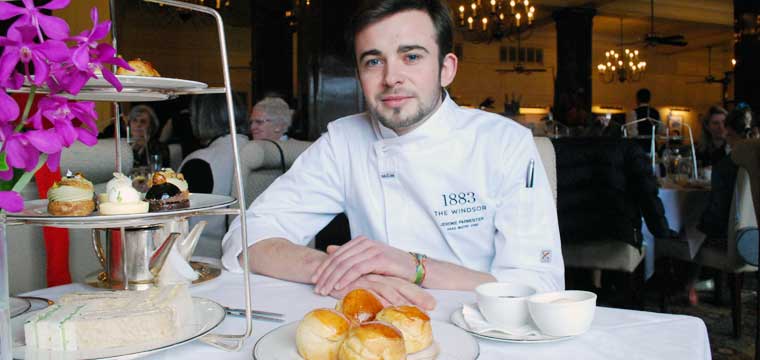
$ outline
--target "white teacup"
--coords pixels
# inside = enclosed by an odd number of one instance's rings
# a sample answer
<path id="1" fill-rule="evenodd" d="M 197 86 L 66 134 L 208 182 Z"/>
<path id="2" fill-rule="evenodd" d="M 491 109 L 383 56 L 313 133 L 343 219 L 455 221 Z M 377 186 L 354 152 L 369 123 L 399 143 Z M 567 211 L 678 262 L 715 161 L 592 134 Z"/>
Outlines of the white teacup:
<path id="1" fill-rule="evenodd" d="M 498 327 L 506 329 L 515 329 L 525 325 L 530 322 L 530 316 L 527 304 L 526 299 L 536 293 L 535 289 L 529 286 L 515 283 L 497 282 L 483 283 L 475 289 L 479 310 L 487 321 L 491 324 Z"/>

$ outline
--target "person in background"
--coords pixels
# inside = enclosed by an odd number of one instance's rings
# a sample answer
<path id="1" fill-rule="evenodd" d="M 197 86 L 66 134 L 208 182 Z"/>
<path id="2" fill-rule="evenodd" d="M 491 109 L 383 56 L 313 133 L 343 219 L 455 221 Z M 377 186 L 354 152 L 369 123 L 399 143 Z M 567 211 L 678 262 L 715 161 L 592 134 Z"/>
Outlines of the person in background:
<path id="1" fill-rule="evenodd" d="M 710 246 L 725 249 L 726 246 L 730 209 L 738 171 L 738 167 L 732 160 L 730 155 L 731 147 L 741 140 L 747 137 L 749 130 L 746 120 L 747 108 L 734 109 L 726 118 L 725 137 L 727 153 L 717 163 L 713 164 L 711 182 L 711 188 L 706 207 L 696 228 L 705 235 L 706 239 L 702 246 Z M 690 303 L 694 305 L 698 304 L 698 297 L 694 286 L 698 278 L 698 267 L 691 276 L 686 285 Z"/>
<path id="2" fill-rule="evenodd" d="M 719 106 L 711 106 L 707 115 L 703 121 L 702 139 L 697 150 L 697 159 L 702 162 L 704 166 L 711 166 L 718 163 L 721 159 L 725 157 L 727 152 L 726 141 L 726 117 L 728 113 L 725 109 Z"/>
<path id="3" fill-rule="evenodd" d="M 293 112 L 283 98 L 275 97 L 265 97 L 253 107 L 250 117 L 250 132 L 253 140 L 269 140 L 274 141 L 287 140 L 288 136 L 286 134 L 292 122 Z"/>
<path id="4" fill-rule="evenodd" d="M 147 105 L 136 105 L 130 111 L 128 117 L 128 135 L 124 134 L 133 149 L 134 168 L 151 166 L 155 169 L 168 166 L 170 161 L 168 147 L 159 141 L 158 130 L 159 122 L 155 113 L 151 107 Z"/>
<path id="5" fill-rule="evenodd" d="M 660 115 L 658 111 L 650 106 L 651 96 L 652 96 L 650 90 L 646 88 L 642 88 L 637 91 L 636 95 L 637 107 L 629 113 L 626 119 L 626 125 L 640 119 L 649 118 L 653 120 L 660 121 Z M 629 137 L 638 136 L 651 136 L 652 126 L 652 122 L 647 121 L 643 121 L 626 127 L 627 131 Z M 659 131 L 662 127 L 659 123 L 655 123 Z"/>
<path id="6" fill-rule="evenodd" d="M 232 138 L 230 131 L 227 103 L 225 94 L 194 95 L 190 103 L 190 121 L 194 136 L 199 139 L 204 148 L 197 150 L 187 156 L 183 161 L 179 170 L 184 176 L 188 184 L 188 190 L 192 193 L 203 193 L 230 196 L 232 192 L 234 177 L 234 168 L 231 160 Z M 203 232 L 195 254 L 217 258 L 221 256 L 221 240 L 226 230 L 226 218 L 219 216 L 209 216 L 207 217 L 194 217 L 191 221 L 191 225 L 200 220 L 208 221 L 206 228 Z M 245 105 L 238 96 L 234 96 L 234 116 L 237 135 L 236 140 L 239 147 L 248 142 Z"/>

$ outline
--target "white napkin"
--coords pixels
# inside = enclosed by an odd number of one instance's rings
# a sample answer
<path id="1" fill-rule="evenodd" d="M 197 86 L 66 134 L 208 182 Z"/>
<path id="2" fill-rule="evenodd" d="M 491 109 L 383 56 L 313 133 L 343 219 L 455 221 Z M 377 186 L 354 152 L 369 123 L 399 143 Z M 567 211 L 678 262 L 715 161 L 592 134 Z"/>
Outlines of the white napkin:
<path id="1" fill-rule="evenodd" d="M 477 304 L 463 304 L 462 313 L 465 322 L 471 331 L 480 334 L 491 331 L 499 332 L 507 335 L 523 337 L 526 336 L 540 336 L 541 334 L 537 328 L 531 322 L 521 327 L 514 329 L 501 328 L 495 325 L 488 323 L 477 307 Z"/>
<path id="2" fill-rule="evenodd" d="M 175 242 L 167 257 L 166 261 L 158 276 L 158 286 L 164 286 L 178 284 L 190 284 L 199 277 L 197 273 L 182 256 L 177 248 L 178 244 Z"/>

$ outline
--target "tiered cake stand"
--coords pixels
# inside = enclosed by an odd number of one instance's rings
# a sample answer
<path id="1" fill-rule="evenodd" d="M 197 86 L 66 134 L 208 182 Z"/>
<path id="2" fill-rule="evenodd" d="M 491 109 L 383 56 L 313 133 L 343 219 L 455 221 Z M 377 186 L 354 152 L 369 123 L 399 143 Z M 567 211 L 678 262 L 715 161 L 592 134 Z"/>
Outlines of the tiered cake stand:
<path id="1" fill-rule="evenodd" d="M 92 79 L 74 99 L 112 102 L 155 101 L 165 100 L 178 95 L 193 94 L 224 93 L 226 98 L 235 174 L 235 188 L 240 199 L 245 199 L 240 166 L 240 158 L 236 137 L 236 129 L 225 34 L 223 21 L 219 13 L 208 7 L 172 0 L 144 0 L 144 1 L 188 10 L 213 16 L 216 21 L 224 81 L 224 88 L 209 88 L 203 83 L 180 79 L 158 78 L 143 78 L 131 76 L 120 76 L 124 89 L 120 92 L 104 84 L 102 80 Z M 38 200 L 26 201 L 24 212 L 7 215 L 8 225 L 29 225 L 68 228 L 120 228 L 122 239 L 126 239 L 125 228 L 159 224 L 180 218 L 201 215 L 239 215 L 241 219 L 241 241 L 243 249 L 247 249 L 247 227 L 244 201 L 238 201 L 233 197 L 208 194 L 191 194 L 189 208 L 176 210 L 134 215 L 101 215 L 96 212 L 92 216 L 78 217 L 53 216 L 47 213 L 47 200 Z M 252 334 L 252 311 L 249 266 L 247 252 L 243 251 L 245 311 L 246 319 L 244 332 L 237 334 L 205 334 L 200 340 L 219 348 L 229 351 L 239 351 L 248 337 Z M 119 126 L 115 126 L 116 130 L 116 171 L 121 172 Z M 126 252 L 122 252 L 122 278 L 128 280 Z M 115 1 L 111 0 L 111 13 L 114 20 Z M 35 91 L 44 94 L 48 89 L 42 88 Z M 22 88 L 20 92 L 30 92 L 31 88 Z M 126 291 L 129 281 L 122 281 Z M 115 46 L 117 37 L 114 29 L 113 37 Z"/>

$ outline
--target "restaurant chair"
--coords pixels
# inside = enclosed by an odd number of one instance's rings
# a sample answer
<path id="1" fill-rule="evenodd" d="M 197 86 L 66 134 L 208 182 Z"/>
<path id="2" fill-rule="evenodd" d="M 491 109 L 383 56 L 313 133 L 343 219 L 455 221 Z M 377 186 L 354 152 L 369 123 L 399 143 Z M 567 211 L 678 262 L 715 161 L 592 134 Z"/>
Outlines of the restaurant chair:
<path id="1" fill-rule="evenodd" d="M 648 159 L 639 146 L 630 140 L 594 137 L 590 138 L 567 138 L 554 140 L 557 158 L 558 214 L 565 267 L 590 270 L 595 274 L 624 274 L 623 293 L 613 292 L 610 300 L 623 300 L 621 306 L 637 308 L 642 308 L 641 292 L 644 282 L 644 261 L 645 253 L 641 236 L 642 214 L 649 228 L 661 233 L 669 233 L 662 204 L 657 196 L 656 178 L 652 174 Z"/>
<path id="2" fill-rule="evenodd" d="M 689 243 L 681 239 L 664 238 L 656 240 L 656 252 L 658 257 L 668 257 L 688 262 L 692 262 L 721 271 L 728 274 L 732 310 L 733 334 L 736 338 L 741 337 L 741 316 L 742 312 L 741 293 L 744 277 L 744 273 L 757 271 L 757 267 L 749 264 L 740 257 L 737 248 L 737 241 L 746 236 L 752 236 L 752 232 L 757 230 L 757 222 L 750 189 L 750 178 L 745 168 L 739 168 L 730 210 L 728 226 L 728 235 L 726 239 L 720 239 L 706 238 L 699 251 L 692 260 Z"/>
<path id="3" fill-rule="evenodd" d="M 546 137 L 534 137 L 534 141 L 549 181 L 555 203 L 556 205 L 557 197 L 557 179 L 556 156 L 554 147 L 550 139 Z"/>
<path id="4" fill-rule="evenodd" d="M 742 141 L 735 145 L 731 155 L 734 162 L 738 165 L 746 170 L 749 176 L 751 190 L 755 212 L 756 224 L 760 224 L 760 139 Z M 756 229 L 754 244 L 751 240 L 743 241 L 739 240 L 738 249 L 744 260 L 757 266 L 758 260 L 760 256 Z M 755 347 L 755 359 L 760 360 L 760 315 L 756 318 Z M 756 272 L 757 278 L 757 285 L 756 292 L 760 295 L 760 272 Z M 756 298 L 757 302 L 756 314 L 760 314 L 760 299 Z"/>

